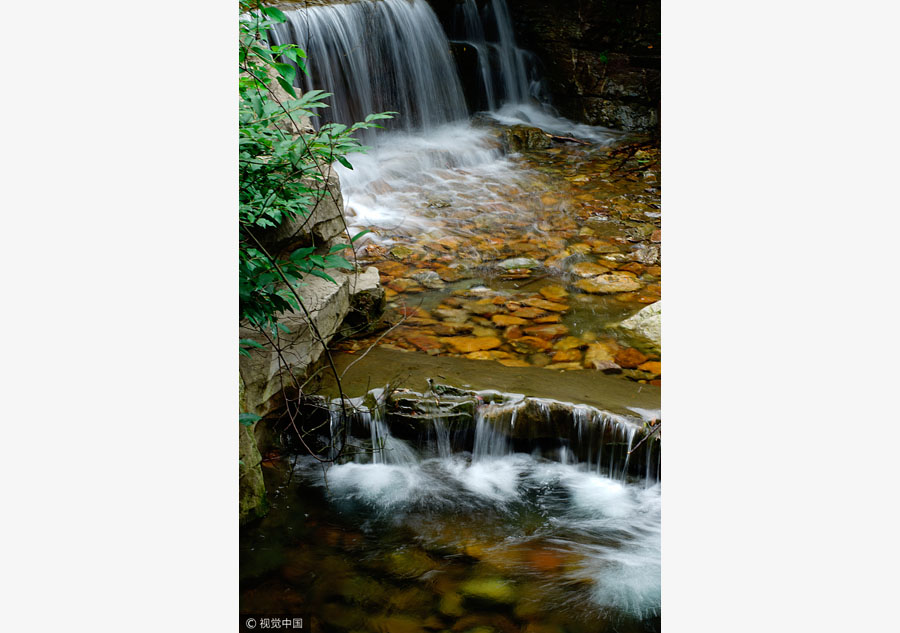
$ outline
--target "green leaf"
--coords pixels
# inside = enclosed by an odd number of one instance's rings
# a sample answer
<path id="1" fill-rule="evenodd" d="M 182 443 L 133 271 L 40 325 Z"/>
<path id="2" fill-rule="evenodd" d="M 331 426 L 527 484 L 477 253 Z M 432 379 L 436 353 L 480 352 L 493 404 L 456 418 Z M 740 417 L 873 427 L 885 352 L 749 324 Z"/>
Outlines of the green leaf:
<path id="1" fill-rule="evenodd" d="M 332 254 L 344 249 L 349 248 L 352 246 L 349 244 L 336 244 L 329 248 L 329 254 Z"/>
<path id="2" fill-rule="evenodd" d="M 240 424 L 246 426 L 250 426 L 257 421 L 262 417 L 255 414 L 249 413 L 240 413 L 239 418 Z"/>
<path id="3" fill-rule="evenodd" d="M 341 156 L 336 156 L 337 161 L 342 165 L 348 169 L 353 170 L 353 168 L 351 164 L 347 161 L 345 157 Z"/>
<path id="4" fill-rule="evenodd" d="M 280 10 L 276 8 L 272 7 L 263 7 L 262 12 L 267 16 L 277 22 L 282 23 L 286 21 L 286 17 L 284 13 Z"/>
<path id="5" fill-rule="evenodd" d="M 292 82 L 296 76 L 296 69 L 292 65 L 283 63 L 278 63 L 276 62 L 271 64 L 279 73 L 283 77 L 289 82 Z"/>
<path id="6" fill-rule="evenodd" d="M 325 258 L 326 268 L 341 268 L 351 270 L 355 270 L 355 266 L 342 257 L 337 255 L 332 255 Z"/>
<path id="7" fill-rule="evenodd" d="M 296 250 L 290 254 L 290 259 L 296 261 L 302 260 L 307 258 L 315 252 L 315 247 L 305 247 Z"/>
<path id="8" fill-rule="evenodd" d="M 265 349 L 264 345 L 263 345 L 256 341 L 252 339 L 248 339 L 240 339 L 239 343 L 246 346 L 253 347 L 261 349 Z"/>
<path id="9" fill-rule="evenodd" d="M 351 243 L 355 243 L 358 239 L 371 232 L 370 228 L 365 230 L 361 231 L 351 238 Z"/>
<path id="10" fill-rule="evenodd" d="M 314 275 L 327 280 L 331 282 L 337 284 L 336 280 L 326 273 L 320 269 L 311 269 L 310 274 Z"/>
<path id="11" fill-rule="evenodd" d="M 294 88 L 292 84 L 287 81 L 282 77 L 278 76 L 277 79 L 278 82 L 290 96 L 296 97 L 297 96 Z"/>

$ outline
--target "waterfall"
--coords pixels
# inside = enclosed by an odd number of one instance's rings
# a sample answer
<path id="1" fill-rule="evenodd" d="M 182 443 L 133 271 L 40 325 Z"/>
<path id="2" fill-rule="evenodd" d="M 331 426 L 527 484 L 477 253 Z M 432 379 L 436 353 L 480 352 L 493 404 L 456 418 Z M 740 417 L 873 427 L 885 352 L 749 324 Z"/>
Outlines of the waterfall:
<path id="1" fill-rule="evenodd" d="M 295 43 L 307 53 L 308 76 L 297 73 L 303 89 L 322 89 L 334 94 L 328 100 L 332 107 L 320 113 L 319 122 L 332 121 L 347 124 L 362 120 L 370 113 L 392 111 L 400 113 L 393 120 L 385 122 L 385 127 L 404 130 L 429 129 L 442 124 L 466 118 L 468 114 L 447 39 L 437 18 L 425 0 L 365 0 L 358 2 L 317 6 L 285 12 L 287 21 L 274 27 L 273 44 Z"/>

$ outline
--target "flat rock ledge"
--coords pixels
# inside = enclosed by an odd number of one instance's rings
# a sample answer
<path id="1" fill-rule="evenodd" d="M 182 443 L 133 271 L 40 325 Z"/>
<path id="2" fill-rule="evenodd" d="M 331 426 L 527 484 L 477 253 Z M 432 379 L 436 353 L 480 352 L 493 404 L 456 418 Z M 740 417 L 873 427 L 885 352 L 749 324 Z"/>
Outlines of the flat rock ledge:
<path id="1" fill-rule="evenodd" d="M 278 322 L 288 330 L 277 332 L 278 350 L 260 333 L 242 323 L 240 329 L 240 338 L 253 340 L 263 345 L 263 349 L 251 348 L 249 357 L 240 355 L 240 412 L 252 413 L 264 418 L 279 411 L 283 404 L 283 388 L 293 385 L 292 375 L 300 382 L 323 355 L 325 348 L 336 335 L 360 330 L 380 319 L 385 303 L 384 291 L 379 282 L 379 271 L 373 266 L 364 271 L 348 273 L 328 271 L 337 283 L 313 276 L 303 278 L 297 289 L 310 316 L 309 320 L 302 311 L 282 315 Z M 244 523 L 265 513 L 266 501 L 260 465 L 260 444 L 266 445 L 264 423 L 258 422 L 249 427 L 241 427 L 240 455 L 241 463 L 240 520 Z"/>

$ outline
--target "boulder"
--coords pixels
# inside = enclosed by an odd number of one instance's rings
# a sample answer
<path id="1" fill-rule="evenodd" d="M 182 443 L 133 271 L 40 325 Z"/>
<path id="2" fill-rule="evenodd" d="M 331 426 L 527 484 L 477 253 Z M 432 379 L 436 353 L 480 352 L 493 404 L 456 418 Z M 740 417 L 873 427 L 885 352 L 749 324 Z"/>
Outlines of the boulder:
<path id="1" fill-rule="evenodd" d="M 658 354 L 661 346 L 661 301 L 656 302 L 645 307 L 631 317 L 619 323 L 617 327 L 625 331 L 631 336 L 639 341 L 644 349 Z"/>
<path id="2" fill-rule="evenodd" d="M 268 507 L 262 470 L 260 465 L 262 458 L 257 446 L 256 439 L 251 427 L 240 425 L 239 432 L 239 520 L 242 525 L 265 515 Z"/>
<path id="3" fill-rule="evenodd" d="M 505 149 L 510 153 L 520 152 L 524 150 L 545 149 L 551 146 L 551 140 L 540 128 L 523 125 L 515 125 L 504 129 L 502 138 Z"/>
<path id="4" fill-rule="evenodd" d="M 304 277 L 296 288 L 316 328 L 312 328 L 303 311 L 282 314 L 277 321 L 288 330 L 278 332 L 279 353 L 272 349 L 265 337 L 245 324 L 241 324 L 240 337 L 252 339 L 263 345 L 264 349 L 251 348 L 249 357 L 241 356 L 239 367 L 245 395 L 246 407 L 244 411 L 264 417 L 280 407 L 282 387 L 292 383 L 291 374 L 298 377 L 305 375 L 308 368 L 322 356 L 324 348 L 316 333 L 317 329 L 327 345 L 338 332 L 348 333 L 360 327 L 363 322 L 370 323 L 377 319 L 384 305 L 384 291 L 379 282 L 378 270 L 373 266 L 364 271 L 347 273 L 336 270 L 328 271 L 337 283 L 312 276 Z M 352 319 L 345 331 L 341 328 L 349 315 Z"/>

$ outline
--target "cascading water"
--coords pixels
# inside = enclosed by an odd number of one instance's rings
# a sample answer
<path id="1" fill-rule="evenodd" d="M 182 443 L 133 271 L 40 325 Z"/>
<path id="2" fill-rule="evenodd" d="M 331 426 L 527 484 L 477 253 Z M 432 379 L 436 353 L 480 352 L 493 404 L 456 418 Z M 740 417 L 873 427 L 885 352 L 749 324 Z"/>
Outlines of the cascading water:
<path id="1" fill-rule="evenodd" d="M 445 123 L 465 119 L 467 112 L 462 91 L 441 25 L 424 0 L 366 0 L 358 2 L 310 7 L 302 10 L 286 12 L 287 21 L 274 27 L 275 44 L 295 43 L 307 52 L 307 73 L 304 89 L 324 89 L 332 93 L 330 110 L 322 115 L 322 119 L 346 124 L 363 120 L 370 112 L 397 111 L 401 115 L 384 125 L 389 128 L 410 130 L 419 129 L 427 130 Z"/>
<path id="2" fill-rule="evenodd" d="M 353 170 L 335 165 L 341 180 L 346 212 L 351 229 L 382 229 L 366 239 L 391 243 L 378 233 L 411 234 L 434 231 L 436 222 L 420 212 L 433 199 L 457 199 L 457 211 L 480 213 L 496 198 L 496 184 L 514 182 L 523 175 L 521 168 L 508 161 L 489 130 L 470 125 L 462 88 L 450 51 L 450 42 L 426 0 L 365 0 L 344 4 L 331 4 L 284 12 L 288 21 L 275 27 L 274 44 L 296 43 L 307 52 L 308 75 L 300 88 L 331 91 L 331 107 L 320 113 L 320 120 L 349 124 L 375 112 L 394 111 L 399 113 L 385 124 L 387 131 L 364 130 L 363 140 L 375 147 L 366 154 L 351 156 Z M 481 50 L 479 57 L 484 88 L 491 116 L 504 125 L 526 123 L 556 134 L 576 136 L 602 145 L 611 143 L 618 136 L 610 130 L 578 124 L 558 117 L 534 99 L 541 92 L 530 54 L 516 46 L 505 0 L 492 0 L 482 16 L 474 2 L 463 3 L 459 36 Z"/>

